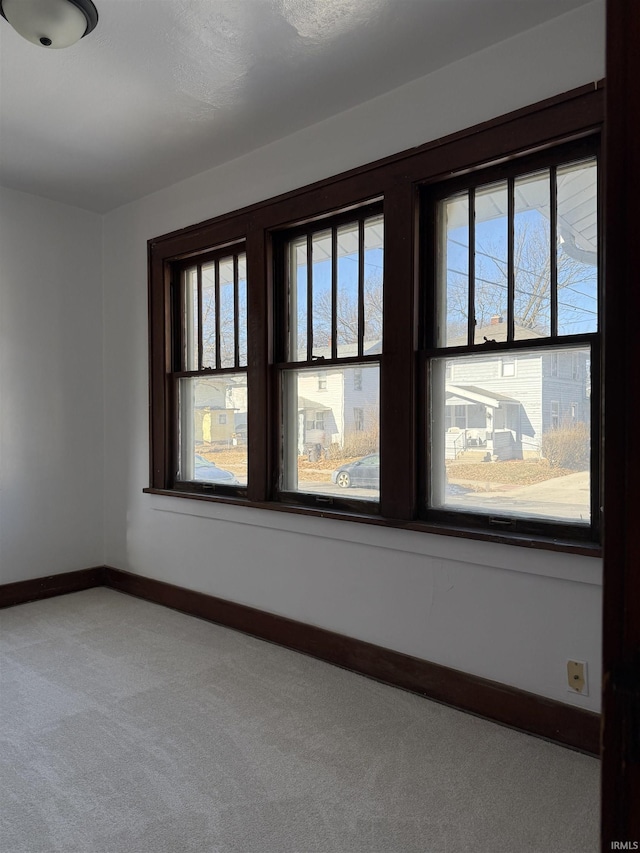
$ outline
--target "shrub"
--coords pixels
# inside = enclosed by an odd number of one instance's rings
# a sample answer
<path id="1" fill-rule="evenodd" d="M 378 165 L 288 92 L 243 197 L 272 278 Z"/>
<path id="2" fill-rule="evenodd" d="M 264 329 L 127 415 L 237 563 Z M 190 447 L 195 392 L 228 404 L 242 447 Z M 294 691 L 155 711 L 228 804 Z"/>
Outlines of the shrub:
<path id="1" fill-rule="evenodd" d="M 586 423 L 577 423 L 550 430 L 542 436 L 542 454 L 548 461 L 550 466 L 556 468 L 564 468 L 579 471 L 588 470 L 590 462 L 590 430 Z"/>

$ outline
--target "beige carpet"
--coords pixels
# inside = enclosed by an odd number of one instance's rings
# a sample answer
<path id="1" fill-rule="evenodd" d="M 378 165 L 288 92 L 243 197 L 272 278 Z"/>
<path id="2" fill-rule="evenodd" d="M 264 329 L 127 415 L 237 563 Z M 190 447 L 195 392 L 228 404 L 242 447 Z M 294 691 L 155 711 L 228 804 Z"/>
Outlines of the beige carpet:
<path id="1" fill-rule="evenodd" d="M 598 761 L 498 726 L 253 638 L 103 588 L 2 610 L 1 711 L 1 853 L 431 853 L 588 853 L 598 851 Z"/>

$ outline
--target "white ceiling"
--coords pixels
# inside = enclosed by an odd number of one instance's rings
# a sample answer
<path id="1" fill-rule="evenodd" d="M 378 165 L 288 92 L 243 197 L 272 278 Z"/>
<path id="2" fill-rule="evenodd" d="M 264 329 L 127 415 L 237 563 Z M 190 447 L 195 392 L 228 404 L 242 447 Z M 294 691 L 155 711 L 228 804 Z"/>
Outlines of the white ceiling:
<path id="1" fill-rule="evenodd" d="M 585 4 L 589 0 L 95 0 L 100 15 L 97 30 L 67 50 L 46 50 L 24 41 L 0 18 L 0 184 L 99 212 L 103 212 L 224 162 L 408 82 L 456 60 Z"/>

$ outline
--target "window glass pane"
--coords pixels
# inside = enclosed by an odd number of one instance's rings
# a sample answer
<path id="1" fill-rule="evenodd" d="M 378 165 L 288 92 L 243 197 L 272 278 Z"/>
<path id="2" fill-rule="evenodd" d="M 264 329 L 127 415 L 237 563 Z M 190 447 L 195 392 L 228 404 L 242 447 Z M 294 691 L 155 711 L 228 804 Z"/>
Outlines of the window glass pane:
<path id="1" fill-rule="evenodd" d="M 301 236 L 288 244 L 289 282 L 289 347 L 287 356 L 290 361 L 337 357 L 342 358 L 381 352 L 382 320 L 383 247 L 383 219 L 380 215 Z M 308 262 L 309 240 L 311 244 L 311 292 L 309 291 Z M 309 309 L 311 313 L 311 326 L 308 321 Z"/>
<path id="2" fill-rule="evenodd" d="M 514 314 L 515 340 L 551 335 L 551 252 L 550 229 L 550 179 L 549 170 L 517 179 L 514 184 Z"/>
<path id="3" fill-rule="evenodd" d="M 507 182 L 480 188 L 475 193 L 475 329 L 474 343 L 483 343 L 485 338 L 498 341 L 507 340 L 508 266 L 508 219 Z"/>
<path id="4" fill-rule="evenodd" d="M 215 263 L 209 263 L 202 266 L 202 326 L 203 348 L 203 367 L 217 367 L 216 358 L 216 300 L 215 277 Z"/>
<path id="5" fill-rule="evenodd" d="M 237 373 L 204 378 L 184 378 L 179 380 L 178 387 L 180 420 L 179 463 L 178 479 L 184 481 L 194 481 L 219 485 L 247 485 L 247 388 L 246 373 Z"/>
<path id="6" fill-rule="evenodd" d="M 198 358 L 199 331 L 198 291 L 197 284 L 197 269 L 195 267 L 184 271 L 182 275 L 183 300 L 183 369 L 188 370 L 195 370 L 199 369 Z"/>
<path id="7" fill-rule="evenodd" d="M 347 357 L 357 355 L 358 333 L 358 259 L 359 231 L 357 222 L 338 228 L 337 233 L 338 257 L 337 262 L 337 315 L 336 319 L 337 351 L 337 357 Z"/>
<path id="8" fill-rule="evenodd" d="M 504 357 L 501 361 L 501 375 L 505 377 L 514 377 L 516 374 L 516 362 L 515 357 Z"/>
<path id="9" fill-rule="evenodd" d="M 590 350 L 587 345 L 563 350 L 537 349 L 516 351 L 508 363 L 503 355 L 477 354 L 434 360 L 431 365 L 432 439 L 431 506 L 498 516 L 519 516 L 582 524 L 590 524 Z"/>
<path id="10" fill-rule="evenodd" d="M 247 321 L 247 286 L 246 255 L 242 254 L 238 256 L 238 287 L 239 291 L 238 296 L 239 326 L 239 366 L 246 366 L 247 362 L 247 336 L 248 332 Z"/>
<path id="11" fill-rule="evenodd" d="M 438 285 L 437 289 L 438 309 L 438 326 L 436 340 L 438 346 L 467 345 L 469 285 L 469 208 L 468 193 L 447 199 L 439 203 L 437 215 L 438 229 Z"/>
<path id="12" fill-rule="evenodd" d="M 312 369 L 284 371 L 284 469 L 282 486 L 284 490 L 373 501 L 379 500 L 379 366 L 358 366 L 326 368 L 319 382 L 319 371 Z M 360 389 L 354 381 L 355 370 L 361 373 Z"/>
<path id="13" fill-rule="evenodd" d="M 219 261 L 220 303 L 220 368 L 234 367 L 235 363 L 235 318 L 234 285 L 234 271 L 233 258 L 226 258 Z"/>
<path id="14" fill-rule="evenodd" d="M 292 361 L 301 361 L 307 360 L 307 237 L 303 236 L 289 245 L 289 289 L 290 309 L 289 332 L 290 336 L 288 358 Z"/>
<path id="15" fill-rule="evenodd" d="M 364 237 L 364 318 L 365 322 L 364 331 L 364 355 L 381 352 L 382 330 L 383 263 L 383 217 L 379 216 L 365 220 Z"/>
<path id="16" fill-rule="evenodd" d="M 331 357 L 332 299 L 332 258 L 331 231 L 324 231 L 313 236 L 312 243 L 312 281 L 313 291 L 312 295 L 313 317 L 312 344 L 312 356 L 318 356 Z"/>
<path id="17" fill-rule="evenodd" d="M 597 167 L 595 159 L 557 169 L 557 216 L 558 320 L 558 334 L 573 334 L 597 331 L 597 263 L 598 259 L 597 186 Z"/>

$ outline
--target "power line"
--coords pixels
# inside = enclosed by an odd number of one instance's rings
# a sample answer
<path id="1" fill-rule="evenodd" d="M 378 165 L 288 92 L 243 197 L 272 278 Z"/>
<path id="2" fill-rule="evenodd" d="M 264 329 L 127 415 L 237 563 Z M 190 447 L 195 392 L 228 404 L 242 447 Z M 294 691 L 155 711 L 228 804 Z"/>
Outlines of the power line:
<path id="1" fill-rule="evenodd" d="M 477 248 L 475 254 L 489 259 L 498 264 L 507 264 L 506 260 L 490 254 L 484 251 L 479 251 Z M 567 285 L 558 284 L 558 289 L 562 289 L 571 290 L 581 296 L 597 301 L 597 297 L 591 295 L 578 290 L 573 289 Z M 539 274 L 534 271 L 516 264 L 513 271 L 535 276 Z M 448 241 L 463 248 L 468 250 L 468 246 L 456 240 L 450 239 Z M 464 275 L 468 275 L 468 273 L 458 273 Z M 476 280 L 480 280 L 476 276 Z M 588 266 L 584 264 L 582 266 Z"/>
<path id="2" fill-rule="evenodd" d="M 489 280 L 476 276 L 474 280 L 506 291 L 508 288 L 507 284 Z M 558 305 L 561 306 L 571 308 L 596 316 L 598 312 L 582 306 L 578 307 L 568 303 L 558 300 Z M 596 297 L 591 297 L 588 295 L 567 286 L 558 289 L 565 290 L 569 290 L 581 296 L 589 297 L 596 301 Z M 539 296 L 535 292 L 517 289 L 515 294 L 521 294 L 525 296 Z M 447 272 L 465 277 L 469 274 L 452 268 L 447 268 Z"/>

